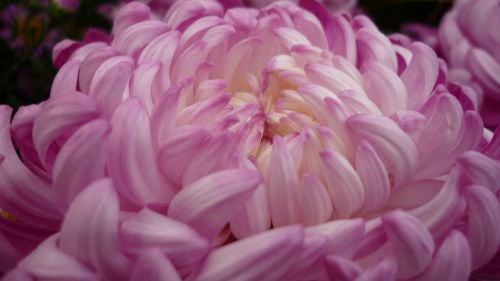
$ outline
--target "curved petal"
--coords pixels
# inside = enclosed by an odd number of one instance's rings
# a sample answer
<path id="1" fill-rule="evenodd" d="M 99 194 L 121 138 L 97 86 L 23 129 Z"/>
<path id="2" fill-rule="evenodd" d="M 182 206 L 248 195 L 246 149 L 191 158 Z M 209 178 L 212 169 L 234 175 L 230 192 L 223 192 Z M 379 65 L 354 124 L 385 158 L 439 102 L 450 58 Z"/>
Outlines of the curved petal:
<path id="1" fill-rule="evenodd" d="M 470 244 L 472 256 L 472 270 L 476 269 L 487 263 L 496 253 L 500 245 L 500 223 L 499 219 L 500 213 L 500 204 L 496 196 L 487 189 L 481 186 L 469 186 L 464 189 L 464 194 L 468 204 L 468 214 L 467 237 Z"/>
<path id="2" fill-rule="evenodd" d="M 96 279 L 97 275 L 92 270 L 70 255 L 60 250 L 58 247 L 59 234 L 55 234 L 47 239 L 41 244 L 18 264 L 18 268 L 30 274 L 38 280 L 65 280 L 86 281 Z"/>
<path id="3" fill-rule="evenodd" d="M 90 185 L 76 197 L 66 214 L 65 219 L 61 228 L 59 245 L 62 250 L 80 260 L 92 264 L 97 270 L 101 274 L 107 279 L 114 280 L 125 280 L 128 275 L 130 265 L 128 259 L 119 251 L 118 230 L 119 208 L 117 195 L 113 187 L 111 180 L 106 178 L 96 181 Z"/>
<path id="4" fill-rule="evenodd" d="M 82 190 L 89 184 L 94 181 L 105 176 L 107 140 L 111 127 L 108 121 L 102 119 L 98 119 L 88 123 L 75 132 L 68 140 L 62 148 L 57 157 L 54 165 L 53 174 L 53 186 L 55 197 L 61 209 L 66 210 L 72 201 L 78 194 Z"/>
<path id="5" fill-rule="evenodd" d="M 443 242 L 437 251 L 429 267 L 425 270 L 423 274 L 416 279 L 416 281 L 432 281 L 436 280 L 445 281 L 468 281 L 471 271 L 471 251 L 466 237 L 460 232 L 453 229 Z"/>
<path id="6" fill-rule="evenodd" d="M 333 255 L 329 255 L 325 257 L 325 265 L 330 281 L 351 281 L 356 279 L 360 275 L 362 270 L 360 266 L 350 260 L 344 258 L 339 256 Z"/>
<path id="7" fill-rule="evenodd" d="M 265 279 L 267 281 L 278 281 L 290 270 L 298 256 L 303 242 L 304 236 L 302 227 L 295 225 L 276 229 L 238 241 L 216 249 L 211 252 L 201 269 L 199 275 L 193 280 L 200 281 L 210 281 L 214 280 L 225 281 L 235 280 L 246 281 L 256 281 Z"/>
<path id="8" fill-rule="evenodd" d="M 425 226 L 415 217 L 403 211 L 397 210 L 382 216 L 382 220 L 389 242 L 392 246 L 397 260 L 397 278 L 411 278 L 422 272 L 431 262 L 434 250 L 434 242 L 433 238 Z"/>
<path id="9" fill-rule="evenodd" d="M 118 107 L 111 121 L 113 128 L 109 140 L 107 168 L 110 175 L 113 179 L 119 192 L 132 202 L 138 205 L 143 206 L 151 202 L 169 202 L 175 191 L 161 176 L 156 160 L 156 156 L 152 145 L 150 125 L 148 114 L 136 98 L 130 98 Z"/>
<path id="10" fill-rule="evenodd" d="M 344 254 L 360 242 L 364 236 L 365 230 L 365 224 L 363 219 L 350 219 L 348 220 L 336 220 L 315 226 L 307 227 L 305 230 L 307 235 L 323 235 L 329 239 L 327 246 L 329 254 Z"/>
<path id="11" fill-rule="evenodd" d="M 396 274 L 397 268 L 395 262 L 388 259 L 384 259 L 377 264 L 367 269 L 358 276 L 354 281 L 392 281 L 396 280 Z"/>
<path id="12" fill-rule="evenodd" d="M 81 61 L 77 60 L 71 60 L 63 65 L 57 74 L 53 81 L 50 96 L 53 97 L 68 95 L 70 95 L 77 91 L 77 85 L 78 79 L 81 63 Z"/>
<path id="13" fill-rule="evenodd" d="M 168 31 L 168 27 L 164 22 L 156 20 L 147 20 L 131 25 L 126 29 L 121 32 L 116 34 L 113 43 L 113 47 L 121 53 L 128 55 L 132 57 L 137 57 L 144 48 L 148 44 L 162 34 Z"/>
<path id="14" fill-rule="evenodd" d="M 247 169 L 235 169 L 231 170 L 226 170 L 209 175 L 183 188 L 172 200 L 169 207 L 168 215 L 175 219 L 188 224 L 195 229 L 203 236 L 210 240 L 216 237 L 219 232 L 224 226 L 244 205 L 251 196 L 262 180 L 258 173 Z"/>
<path id="15" fill-rule="evenodd" d="M 322 161 L 322 165 L 327 184 L 326 186 L 333 203 L 334 212 L 334 216 L 338 219 L 348 218 L 352 214 L 360 209 L 364 201 L 364 192 L 361 180 L 356 172 L 349 162 L 340 154 L 337 152 L 329 150 L 325 150 L 320 153 Z"/>
<path id="16" fill-rule="evenodd" d="M 315 177 L 308 174 L 304 174 L 300 187 L 300 194 L 299 194 L 301 201 L 301 217 L 302 223 L 306 226 L 314 225 L 326 222 L 331 218 L 333 210 L 332 202 L 325 186 Z"/>
<path id="17" fill-rule="evenodd" d="M 193 264 L 201 260 L 208 254 L 210 245 L 208 241 L 199 235 L 195 230 L 184 224 L 170 218 L 166 216 L 145 208 L 135 215 L 122 222 L 120 229 L 120 236 L 123 240 L 126 251 L 135 254 L 140 254 L 155 248 L 165 255 L 175 266 L 180 267 Z"/>
<path id="18" fill-rule="evenodd" d="M 239 239 L 254 235 L 258 233 L 263 232 L 270 228 L 271 224 L 271 220 L 268 191 L 264 184 L 260 184 L 248 201 L 246 203 L 244 209 L 234 215 L 230 222 L 230 227 L 233 235 Z"/>

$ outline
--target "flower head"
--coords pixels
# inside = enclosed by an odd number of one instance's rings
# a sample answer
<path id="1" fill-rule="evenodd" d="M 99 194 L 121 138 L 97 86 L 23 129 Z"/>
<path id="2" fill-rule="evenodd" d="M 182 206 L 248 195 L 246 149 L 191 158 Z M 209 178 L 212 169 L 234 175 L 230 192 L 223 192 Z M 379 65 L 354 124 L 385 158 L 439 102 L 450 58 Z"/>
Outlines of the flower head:
<path id="1" fill-rule="evenodd" d="M 328 18 L 324 27 L 315 15 L 291 2 L 278 2 L 261 9 L 238 8 L 226 10 L 215 0 L 188 0 L 174 3 L 162 20 L 154 20 L 148 7 L 135 1 L 122 8 L 114 20 L 112 41 L 62 42 L 54 50 L 54 60 L 61 67 L 52 87 L 51 97 L 43 103 L 22 108 L 15 115 L 9 128 L 10 109 L 0 107 L 0 187 L 2 242 L 9 258 L 23 258 L 7 276 L 62 279 L 151 280 L 342 280 L 466 280 L 471 272 L 489 262 L 500 244 L 500 204 L 497 198 L 500 166 L 500 133 L 485 131 L 477 112 L 464 111 L 459 101 L 439 85 L 441 74 L 436 54 L 424 44 L 395 45 L 364 16 L 337 15 Z"/>

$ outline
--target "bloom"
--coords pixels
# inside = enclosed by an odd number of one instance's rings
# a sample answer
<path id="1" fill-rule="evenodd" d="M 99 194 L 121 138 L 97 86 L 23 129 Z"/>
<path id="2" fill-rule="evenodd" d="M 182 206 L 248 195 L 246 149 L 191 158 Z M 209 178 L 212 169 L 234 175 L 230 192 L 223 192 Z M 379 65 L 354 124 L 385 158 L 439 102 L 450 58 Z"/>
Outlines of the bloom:
<path id="1" fill-rule="evenodd" d="M 0 221 L 3 260 L 21 259 L 6 278 L 40 278 L 68 280 L 104 279 L 109 280 L 264 280 L 467 280 L 469 273 L 490 261 L 500 244 L 499 200 L 500 134 L 484 130 L 478 113 L 464 109 L 456 98 L 440 86 L 441 76 L 437 56 L 424 44 L 395 45 L 364 16 L 335 15 L 323 26 L 315 15 L 290 2 L 278 2 L 260 10 L 241 8 L 225 10 L 218 2 L 209 0 L 176 1 L 162 20 L 151 19 L 151 11 L 144 4 L 133 2 L 122 8 L 115 18 L 111 42 L 89 40 L 83 43 L 64 41 L 54 49 L 54 61 L 61 66 L 47 101 L 19 109 L 10 124 L 10 108 L 0 106 L 0 203 L 5 218 Z"/>
<path id="2" fill-rule="evenodd" d="M 494 27 L 499 25 L 498 15 L 500 11 L 500 0 L 474 1 L 464 0 L 455 2 L 453 9 L 444 16 L 439 28 L 439 40 L 440 48 L 452 71 L 450 74 L 452 79 L 456 81 L 475 84 L 482 90 L 484 97 L 481 110 L 484 121 L 487 126 L 494 128 L 500 124 L 500 37 Z"/>

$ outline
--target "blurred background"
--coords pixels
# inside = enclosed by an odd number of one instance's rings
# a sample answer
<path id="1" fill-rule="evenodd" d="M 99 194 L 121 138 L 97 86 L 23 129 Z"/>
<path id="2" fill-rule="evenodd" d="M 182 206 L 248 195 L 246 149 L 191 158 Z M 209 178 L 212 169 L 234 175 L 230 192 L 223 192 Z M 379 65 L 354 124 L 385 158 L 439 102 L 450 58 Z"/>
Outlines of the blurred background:
<path id="1" fill-rule="evenodd" d="M 86 29 L 93 27 L 109 32 L 111 28 L 110 7 L 117 4 L 118 0 L 83 0 L 78 7 L 63 7 L 55 0 L 0 0 L 0 104 L 7 104 L 14 108 L 24 105 L 39 102 L 47 98 L 50 92 L 51 83 L 57 71 L 52 63 L 51 56 L 53 46 L 62 39 L 67 38 L 75 40 L 81 40 Z M 432 26 L 437 26 L 444 13 L 451 7 L 453 0 L 358 0 L 359 11 L 366 14 L 372 18 L 382 31 L 388 34 L 395 32 L 399 32 L 409 23 L 419 22 Z"/>

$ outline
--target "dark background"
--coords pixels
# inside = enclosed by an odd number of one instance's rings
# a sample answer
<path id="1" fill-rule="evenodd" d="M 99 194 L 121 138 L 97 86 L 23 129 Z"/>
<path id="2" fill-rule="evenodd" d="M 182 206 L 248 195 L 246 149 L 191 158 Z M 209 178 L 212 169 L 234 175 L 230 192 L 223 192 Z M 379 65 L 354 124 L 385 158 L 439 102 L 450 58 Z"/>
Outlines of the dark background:
<path id="1" fill-rule="evenodd" d="M 92 26 L 109 31 L 112 23 L 98 10 L 102 4 L 118 2 L 111 0 L 83 0 L 78 10 L 74 11 L 64 10 L 47 0 L 43 1 L 23 0 L 0 0 L 0 10 L 2 14 L 0 21 L 0 29 L 4 34 L 0 40 L 0 104 L 7 104 L 15 108 L 26 104 L 37 103 L 47 98 L 50 92 L 51 83 L 56 72 L 51 60 L 51 49 L 53 44 L 65 38 L 77 40 L 81 39 L 85 30 Z M 372 18 L 381 30 L 386 33 L 400 31 L 402 26 L 407 23 L 418 22 L 436 26 L 445 12 L 451 7 L 453 0 L 357 0 L 361 10 Z M 6 8 L 12 8 L 12 4 L 22 11 L 8 12 Z M 21 45 L 12 46 L 13 38 L 17 39 Z"/>

